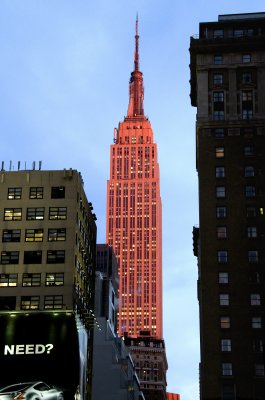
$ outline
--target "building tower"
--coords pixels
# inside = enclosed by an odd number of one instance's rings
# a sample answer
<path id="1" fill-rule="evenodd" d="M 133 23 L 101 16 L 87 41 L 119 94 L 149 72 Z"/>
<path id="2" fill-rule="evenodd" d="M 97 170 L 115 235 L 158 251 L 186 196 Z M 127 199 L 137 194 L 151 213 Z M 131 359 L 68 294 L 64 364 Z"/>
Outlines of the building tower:
<path id="1" fill-rule="evenodd" d="M 161 205 L 159 175 L 159 167 L 157 159 L 157 147 L 153 139 L 153 134 L 150 122 L 144 113 L 144 99 L 143 76 L 139 69 L 138 34 L 138 18 L 136 25 L 134 64 L 134 69 L 131 75 L 129 87 L 129 104 L 127 114 L 115 132 L 114 142 L 110 150 L 110 178 L 107 183 L 107 204 L 106 241 L 113 248 L 118 261 L 119 283 L 119 298 L 118 331 L 120 336 L 126 332 L 133 337 L 137 337 L 141 331 L 145 331 L 151 336 L 162 339 L 162 244 Z"/>
<path id="2" fill-rule="evenodd" d="M 250 14 L 220 15 L 217 22 L 200 23 L 199 37 L 192 37 L 190 44 L 191 64 L 191 104 L 197 108 L 196 135 L 197 153 L 196 158 L 199 181 L 199 228 L 194 228 L 194 251 L 198 258 L 198 293 L 200 317 L 201 360 L 200 369 L 200 395 L 202 400 L 220 399 L 225 400 L 261 400 L 265 398 L 264 350 L 265 334 L 265 274 L 264 270 L 265 200 L 265 24 L 265 13 L 252 13 Z"/>

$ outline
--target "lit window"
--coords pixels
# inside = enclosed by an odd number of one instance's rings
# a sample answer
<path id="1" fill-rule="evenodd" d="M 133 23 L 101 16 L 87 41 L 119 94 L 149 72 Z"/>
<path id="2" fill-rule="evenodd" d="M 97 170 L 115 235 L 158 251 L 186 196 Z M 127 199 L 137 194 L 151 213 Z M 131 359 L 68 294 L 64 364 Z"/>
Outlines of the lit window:
<path id="1" fill-rule="evenodd" d="M 39 309 L 40 297 L 38 296 L 22 296 L 21 299 L 21 310 L 35 310 Z"/>
<path id="2" fill-rule="evenodd" d="M 48 241 L 65 241 L 66 239 L 66 229 L 64 228 L 59 228 L 57 229 L 48 229 Z"/>
<path id="3" fill-rule="evenodd" d="M 222 306 L 229 306 L 229 294 L 220 294 L 219 297 L 219 305 Z"/>
<path id="4" fill-rule="evenodd" d="M 221 351 L 224 352 L 231 352 L 231 340 L 229 339 L 221 339 Z"/>
<path id="5" fill-rule="evenodd" d="M 251 177 L 255 176 L 255 171 L 253 166 L 245 166 L 244 171 L 244 176 L 247 177 Z"/>
<path id="6" fill-rule="evenodd" d="M 34 208 L 27 208 L 27 217 L 26 215 L 27 220 L 43 220 L 44 218 L 44 207 L 38 207 Z"/>
<path id="7" fill-rule="evenodd" d="M 250 63 L 251 61 L 251 55 L 248 53 L 246 53 L 242 55 L 242 63 Z"/>
<path id="8" fill-rule="evenodd" d="M 64 284 L 64 273 L 48 273 L 46 274 L 46 278 L 45 285 L 48 286 L 63 286 Z"/>
<path id="9" fill-rule="evenodd" d="M 248 253 L 248 259 L 249 263 L 257 263 L 258 261 L 258 251 L 256 250 L 249 250 Z"/>
<path id="10" fill-rule="evenodd" d="M 43 240 L 43 229 L 26 229 L 25 236 L 25 241 L 28 242 L 42 242 Z"/>
<path id="11" fill-rule="evenodd" d="M 226 218 L 226 207 L 224 206 L 220 206 L 216 207 L 216 217 L 220 219 L 225 218 Z"/>
<path id="12" fill-rule="evenodd" d="M 43 187 L 32 187 L 30 188 L 29 197 L 31 199 L 43 199 Z"/>
<path id="13" fill-rule="evenodd" d="M 227 238 L 227 230 L 226 226 L 218 226 L 217 229 L 217 238 L 219 239 L 223 239 Z"/>
<path id="14" fill-rule="evenodd" d="M 221 166 L 218 166 L 217 168 L 216 166 L 215 173 L 216 178 L 224 178 L 225 176 L 225 167 Z"/>
<path id="15" fill-rule="evenodd" d="M 264 366 L 264 364 L 255 364 L 255 376 L 260 377 L 264 377 L 265 373 Z"/>
<path id="16" fill-rule="evenodd" d="M 0 287 L 16 287 L 18 283 L 18 275 L 16 274 L 0 274 Z"/>
<path id="17" fill-rule="evenodd" d="M 216 197 L 219 198 L 225 198 L 226 195 L 226 191 L 224 186 L 217 186 L 216 189 Z"/>
<path id="18" fill-rule="evenodd" d="M 63 307 L 63 296 L 59 295 L 56 295 L 52 296 L 45 296 L 44 299 L 44 309 L 62 309 Z"/>
<path id="19" fill-rule="evenodd" d="M 41 274 L 39 273 L 24 273 L 23 275 L 22 282 L 22 286 L 25 287 L 36 287 L 40 286 L 41 282 Z"/>
<path id="20" fill-rule="evenodd" d="M 256 294 L 251 294 L 250 297 L 250 304 L 253 306 L 260 306 L 261 302 L 260 301 L 260 294 L 254 293 Z"/>
<path id="21" fill-rule="evenodd" d="M 223 56 L 221 55 L 214 55 L 214 64 L 216 65 L 220 64 L 219 65 L 223 63 Z"/>
<path id="22" fill-rule="evenodd" d="M 219 284 L 228 284 L 229 280 L 229 277 L 228 272 L 219 272 L 218 275 L 218 280 Z"/>
<path id="23" fill-rule="evenodd" d="M 227 263 L 228 261 L 228 252 L 225 250 L 221 250 L 217 251 L 217 257 L 218 263 Z"/>
<path id="24" fill-rule="evenodd" d="M 20 187 L 18 188 L 8 188 L 8 199 L 10 200 L 21 199 L 22 193 L 22 188 Z"/>
<path id="25" fill-rule="evenodd" d="M 65 207 L 50 207 L 49 210 L 49 219 L 52 220 L 65 220 L 67 217 L 67 208 Z"/>
<path id="26" fill-rule="evenodd" d="M 225 152 L 224 147 L 216 147 L 215 152 L 216 159 L 217 158 L 223 158 L 225 156 Z"/>
<path id="27" fill-rule="evenodd" d="M 253 329 L 257 329 L 262 328 L 262 321 L 261 317 L 252 317 L 251 324 L 251 325 Z"/>
<path id="28" fill-rule="evenodd" d="M 247 237 L 250 238 L 256 238 L 257 236 L 257 228 L 254 226 L 251 226 L 247 227 Z"/>
<path id="29" fill-rule="evenodd" d="M 22 219 L 22 209 L 20 208 L 5 208 L 4 211 L 4 220 L 7 221 L 17 221 Z"/>
<path id="30" fill-rule="evenodd" d="M 232 376 L 232 363 L 222 363 L 222 375 L 225 376 Z"/>

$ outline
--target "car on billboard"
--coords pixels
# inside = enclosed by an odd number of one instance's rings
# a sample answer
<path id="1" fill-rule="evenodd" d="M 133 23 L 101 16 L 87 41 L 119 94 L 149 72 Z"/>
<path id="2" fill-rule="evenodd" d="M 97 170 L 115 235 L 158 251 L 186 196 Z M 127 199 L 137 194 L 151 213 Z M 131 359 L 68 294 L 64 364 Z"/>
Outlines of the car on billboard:
<path id="1" fill-rule="evenodd" d="M 20 383 L 4 387 L 4 388 L 0 389 L 0 400 L 64 400 L 63 392 L 57 389 L 53 386 L 47 384 L 43 382 L 39 381 L 40 382 L 30 382 Z"/>

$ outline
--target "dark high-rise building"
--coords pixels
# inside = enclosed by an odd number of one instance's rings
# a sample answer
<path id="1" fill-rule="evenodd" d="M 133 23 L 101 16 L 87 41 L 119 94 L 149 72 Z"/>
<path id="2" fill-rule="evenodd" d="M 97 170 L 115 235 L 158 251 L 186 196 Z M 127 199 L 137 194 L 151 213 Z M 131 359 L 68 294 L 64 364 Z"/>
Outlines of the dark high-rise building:
<path id="1" fill-rule="evenodd" d="M 265 400 L 264 346 L 265 338 L 265 181 L 265 13 L 252 13 L 250 14 L 220 15 L 217 22 L 200 23 L 199 36 L 191 38 L 190 46 L 191 94 L 191 104 L 197 108 L 196 133 L 196 160 L 199 182 L 199 228 L 194 228 L 194 251 L 198 258 L 198 293 L 200 317 L 200 334 L 201 352 L 200 375 L 200 400 Z"/>

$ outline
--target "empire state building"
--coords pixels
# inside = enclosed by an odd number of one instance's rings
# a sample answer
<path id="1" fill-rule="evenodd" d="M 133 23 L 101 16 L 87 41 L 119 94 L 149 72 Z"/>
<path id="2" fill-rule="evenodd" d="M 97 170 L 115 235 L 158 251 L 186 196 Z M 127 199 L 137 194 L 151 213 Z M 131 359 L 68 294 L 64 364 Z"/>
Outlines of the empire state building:
<path id="1" fill-rule="evenodd" d="M 163 337 L 162 330 L 162 217 L 160 191 L 159 168 L 157 157 L 157 146 L 154 142 L 152 127 L 144 112 L 144 96 L 143 75 L 139 68 L 139 51 L 138 18 L 136 24 L 134 63 L 134 69 L 131 75 L 129 85 L 129 102 L 127 114 L 123 120 L 114 131 L 114 142 L 110 149 L 110 178 L 107 183 L 107 204 L 106 241 L 113 249 L 118 260 L 119 282 L 119 298 L 118 331 L 119 335 L 127 334 L 131 337 L 137 337 L 144 334 L 158 339 Z"/>

